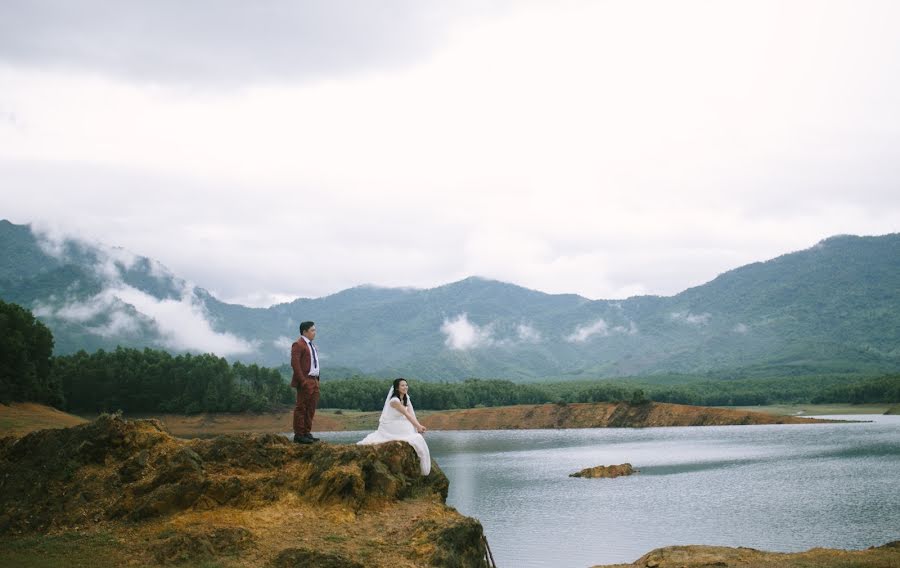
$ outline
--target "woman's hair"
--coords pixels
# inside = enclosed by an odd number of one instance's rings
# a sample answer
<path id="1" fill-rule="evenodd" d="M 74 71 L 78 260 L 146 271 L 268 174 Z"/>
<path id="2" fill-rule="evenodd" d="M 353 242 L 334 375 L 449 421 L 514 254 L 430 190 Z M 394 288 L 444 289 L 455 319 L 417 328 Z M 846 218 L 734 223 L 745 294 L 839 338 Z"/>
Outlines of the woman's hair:
<path id="1" fill-rule="evenodd" d="M 393 383 L 393 387 L 394 397 L 398 398 L 403 405 L 406 406 L 408 405 L 408 395 L 404 395 L 401 397 L 399 390 L 399 386 L 401 381 L 405 381 L 407 380 L 401 377 L 394 380 Z"/>

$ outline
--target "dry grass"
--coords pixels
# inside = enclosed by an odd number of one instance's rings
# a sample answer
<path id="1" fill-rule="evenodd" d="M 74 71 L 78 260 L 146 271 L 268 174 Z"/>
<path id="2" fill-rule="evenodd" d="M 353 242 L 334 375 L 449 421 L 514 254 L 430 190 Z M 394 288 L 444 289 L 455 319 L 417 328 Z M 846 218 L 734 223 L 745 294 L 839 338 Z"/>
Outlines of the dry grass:
<path id="1" fill-rule="evenodd" d="M 0 404 L 0 436 L 21 436 L 36 430 L 52 428 L 63 428 L 73 426 L 87 422 L 84 418 L 66 413 L 44 405 L 33 403 L 13 403 L 9 405 Z"/>
<path id="2" fill-rule="evenodd" d="M 750 406 L 732 407 L 717 407 L 719 408 L 760 412 L 783 416 L 810 416 L 833 415 L 855 415 L 884 414 L 891 406 L 883 404 L 784 404 L 782 405 Z"/>
<path id="3" fill-rule="evenodd" d="M 337 444 L 295 445 L 279 435 L 245 435 L 185 440 L 168 435 L 157 420 L 127 421 L 116 415 L 106 415 L 91 423 L 64 430 L 43 430 L 17 440 L 5 438 L 0 446 L 0 566 L 152 566 L 176 564 L 225 568 L 332 564 L 347 567 L 469 566 L 483 553 L 481 525 L 445 505 L 448 480 L 435 464 L 429 477 L 421 477 L 418 458 L 410 445 L 398 442 L 363 447 Z"/>

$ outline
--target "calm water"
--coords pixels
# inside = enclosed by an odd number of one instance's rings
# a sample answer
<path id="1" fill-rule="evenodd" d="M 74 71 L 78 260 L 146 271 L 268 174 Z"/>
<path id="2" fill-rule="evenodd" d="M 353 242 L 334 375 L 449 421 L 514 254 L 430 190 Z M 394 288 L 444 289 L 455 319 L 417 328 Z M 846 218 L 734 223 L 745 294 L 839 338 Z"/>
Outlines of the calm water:
<path id="1" fill-rule="evenodd" d="M 900 539 L 900 416 L 847 416 L 851 420 L 870 420 L 874 423 L 848 424 L 614 429 L 430 432 L 426 435 L 433 456 L 450 480 L 449 504 L 482 522 L 499 567 L 579 567 L 631 561 L 657 547 L 678 544 L 743 546 L 775 551 L 798 551 L 816 547 L 859 549 Z M 641 474 L 613 479 L 572 479 L 568 475 L 589 466 L 630 462 Z M 325 433 L 321 437 L 333 441 L 356 441 L 365 433 Z"/>

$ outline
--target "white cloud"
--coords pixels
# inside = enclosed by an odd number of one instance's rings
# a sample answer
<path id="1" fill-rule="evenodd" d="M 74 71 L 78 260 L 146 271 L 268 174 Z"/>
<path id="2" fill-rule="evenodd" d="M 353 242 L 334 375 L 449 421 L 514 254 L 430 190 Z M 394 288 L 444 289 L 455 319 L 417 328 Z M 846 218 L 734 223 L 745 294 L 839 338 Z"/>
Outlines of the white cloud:
<path id="1" fill-rule="evenodd" d="M 295 339 L 285 336 L 279 336 L 278 338 L 272 341 L 272 343 L 275 347 L 280 349 L 286 353 L 290 353 L 291 347 Z"/>
<path id="2" fill-rule="evenodd" d="M 522 323 L 517 326 L 517 334 L 519 341 L 526 343 L 539 343 L 542 339 L 541 333 L 531 325 Z"/>
<path id="3" fill-rule="evenodd" d="M 582 343 L 594 336 L 599 336 L 603 337 L 609 335 L 609 331 L 608 324 L 602 319 L 596 320 L 596 322 L 582 326 L 577 327 L 574 332 L 564 339 L 569 342 Z"/>
<path id="4" fill-rule="evenodd" d="M 46 318 L 81 324 L 87 324 L 93 320 L 105 320 L 105 323 L 94 325 L 86 325 L 85 329 L 91 333 L 105 337 L 134 335 L 140 331 L 140 323 L 130 311 L 128 306 L 116 295 L 113 289 L 107 288 L 100 293 L 86 300 L 61 302 L 55 297 L 51 297 L 45 302 L 36 302 L 33 308 L 36 316 Z"/>
<path id="5" fill-rule="evenodd" d="M 48 224 L 37 219 L 32 226 L 31 231 L 35 237 L 38 246 L 46 255 L 59 260 L 65 260 L 66 251 L 65 248 L 66 242 L 72 235 L 67 236 L 57 227 Z"/>
<path id="6" fill-rule="evenodd" d="M 627 327 L 626 325 L 615 326 L 612 330 L 613 332 L 630 335 L 635 335 L 639 332 L 637 326 L 634 322 L 629 320 Z"/>
<path id="7" fill-rule="evenodd" d="M 584 343 L 596 336 L 605 337 L 615 334 L 632 335 L 636 335 L 638 331 L 637 325 L 632 321 L 628 320 L 627 325 L 617 325 L 612 327 L 602 318 L 592 323 L 579 326 L 569 335 L 565 337 L 565 340 L 572 343 Z"/>
<path id="8" fill-rule="evenodd" d="M 413 60 L 377 44 L 388 36 L 373 27 L 360 40 L 382 56 L 360 62 L 366 73 L 346 73 L 344 65 L 315 67 L 315 80 L 287 83 L 252 79 L 282 76 L 268 66 L 240 76 L 240 88 L 177 88 L 158 73 L 175 54 L 181 77 L 204 79 L 221 71 L 223 27 L 195 35 L 189 26 L 175 26 L 170 46 L 147 53 L 148 36 L 131 37 L 89 9 L 74 20 L 28 8 L 13 33 L 0 35 L 11 46 L 0 72 L 0 115 L 16 118 L 0 122 L 0 210 L 16 223 L 39 221 L 161 260 L 175 272 L 226 298 L 262 305 L 278 297 L 319 296 L 360 284 L 429 287 L 477 274 L 546 291 L 613 299 L 638 294 L 674 294 L 740 265 L 801 249 L 835 233 L 878 234 L 898 231 L 900 173 L 893 152 L 899 143 L 900 37 L 894 30 L 900 4 L 888 2 L 770 1 L 702 1 L 510 3 L 508 9 L 438 25 L 440 41 L 427 34 Z M 240 49 L 245 61 L 285 61 L 278 34 L 224 50 Z M 321 37 L 339 39 L 345 24 L 325 18 Z M 399 7 L 397 21 L 419 22 L 424 9 Z M 328 266 L 312 279 L 296 268 L 300 254 L 313 266 Z M 52 32 L 83 33 L 72 54 L 58 48 L 72 43 Z M 35 37 L 42 38 L 41 57 L 22 56 Z M 294 9 L 273 7 L 273 21 L 289 21 Z M 134 9 L 163 18 L 168 4 Z M 240 14 L 242 4 L 233 2 L 216 14 Z M 355 52 L 361 44 L 353 40 L 333 53 Z M 287 43 L 313 41 L 317 38 L 296 36 Z"/>
<path id="9" fill-rule="evenodd" d="M 488 325 L 483 327 L 477 325 L 470 322 L 466 313 L 462 313 L 451 319 L 445 319 L 441 327 L 441 332 L 446 335 L 445 344 L 450 348 L 456 350 L 466 350 L 489 346 L 493 345 L 495 342 L 492 336 L 493 333 L 492 326 Z"/>
<path id="10" fill-rule="evenodd" d="M 230 333 L 221 333 L 214 331 L 202 305 L 192 293 L 187 293 L 178 300 L 168 299 L 160 300 L 130 286 L 123 285 L 112 292 L 123 301 L 134 306 L 141 313 L 155 321 L 162 337 L 162 344 L 169 348 L 211 352 L 223 356 L 250 353 L 255 350 L 255 344 L 244 340 Z"/>
<path id="11" fill-rule="evenodd" d="M 749 331 L 749 327 L 743 323 L 739 323 L 734 326 L 735 327 L 731 330 L 736 333 L 743 334 L 747 333 Z"/>
<path id="12" fill-rule="evenodd" d="M 137 319 L 125 311 L 121 310 L 116 310 L 109 313 L 109 320 L 106 324 L 87 328 L 91 332 L 104 337 L 121 337 L 136 334 L 140 329 L 140 324 Z"/>
<path id="13" fill-rule="evenodd" d="M 106 285 L 101 292 L 85 300 L 59 300 L 54 298 L 34 306 L 35 315 L 83 324 L 99 318 L 106 323 L 84 327 L 88 332 L 103 336 L 129 335 L 138 333 L 142 327 L 138 317 L 154 327 L 159 334 L 160 346 L 177 350 L 212 352 L 224 356 L 251 353 L 258 347 L 257 342 L 249 342 L 233 334 L 216 332 L 202 303 L 195 295 L 193 286 L 183 280 L 175 279 L 171 280 L 180 290 L 180 298 L 159 299 L 124 283 L 121 271 L 134 266 L 139 257 L 123 249 L 85 243 L 48 230 L 36 230 L 35 234 L 42 249 L 63 261 L 67 260 L 67 254 L 74 249 L 95 251 L 97 260 L 93 268 Z M 150 273 L 158 278 L 167 279 L 167 270 L 157 263 L 150 262 Z"/>
<path id="14" fill-rule="evenodd" d="M 139 315 L 155 326 L 160 336 L 159 342 L 161 346 L 178 350 L 210 352 L 223 356 L 251 353 L 257 348 L 256 342 L 249 342 L 230 333 L 222 333 L 214 331 L 202 305 L 192 293 L 186 293 L 179 299 L 158 299 L 121 282 L 106 288 L 98 294 L 84 301 L 70 301 L 57 308 L 44 304 L 35 305 L 35 315 L 84 324 L 97 317 L 104 317 L 110 319 L 106 324 L 86 327 L 88 331 L 103 336 L 137 333 L 141 324 L 128 312 L 127 305 L 132 306 Z"/>
<path id="15" fill-rule="evenodd" d="M 670 318 L 675 321 L 681 322 L 693 325 L 707 325 L 712 315 L 706 312 L 699 314 L 694 314 L 688 311 L 684 312 L 674 312 L 670 313 Z"/>

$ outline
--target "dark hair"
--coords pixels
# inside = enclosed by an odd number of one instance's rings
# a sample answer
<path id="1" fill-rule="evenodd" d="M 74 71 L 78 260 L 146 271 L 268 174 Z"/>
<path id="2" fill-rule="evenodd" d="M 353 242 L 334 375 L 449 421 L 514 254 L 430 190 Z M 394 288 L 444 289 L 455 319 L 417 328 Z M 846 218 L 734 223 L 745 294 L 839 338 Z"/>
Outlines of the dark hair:
<path id="1" fill-rule="evenodd" d="M 307 330 L 315 325 L 314 322 L 310 321 L 305 321 L 300 324 L 299 329 L 300 333 L 302 334 L 306 332 Z"/>
<path id="2" fill-rule="evenodd" d="M 394 397 L 398 398 L 403 405 L 406 406 L 408 405 L 408 395 L 401 396 L 399 392 L 399 387 L 400 381 L 404 381 L 408 382 L 405 378 L 400 377 L 393 381 L 393 387 Z"/>

